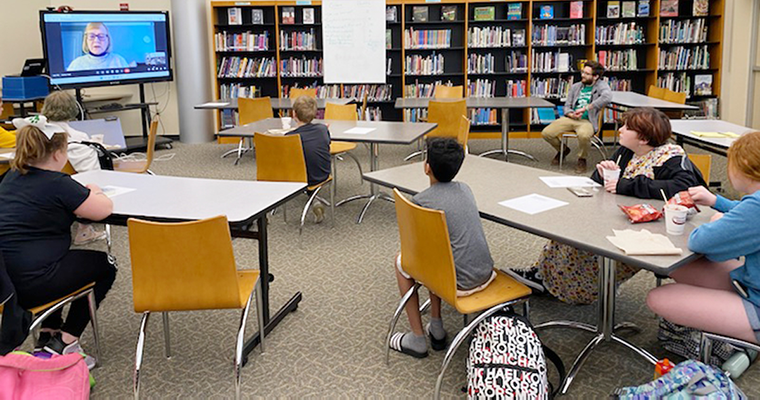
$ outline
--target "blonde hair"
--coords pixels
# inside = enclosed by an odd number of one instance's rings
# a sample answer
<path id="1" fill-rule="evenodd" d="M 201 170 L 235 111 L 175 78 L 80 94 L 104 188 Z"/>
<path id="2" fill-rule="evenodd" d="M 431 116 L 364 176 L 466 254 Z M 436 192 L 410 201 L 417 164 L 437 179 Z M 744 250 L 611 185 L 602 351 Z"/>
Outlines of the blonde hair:
<path id="1" fill-rule="evenodd" d="M 55 91 L 45 98 L 41 114 L 47 117 L 48 121 L 52 121 L 65 122 L 73 120 L 77 117 L 79 110 L 76 101 L 72 95 L 62 91 Z"/>
<path id="2" fill-rule="evenodd" d="M 728 163 L 728 169 L 736 173 L 740 173 L 752 181 L 760 182 L 760 131 L 746 133 L 734 141 L 727 151 Z"/>
<path id="3" fill-rule="evenodd" d="M 30 165 L 41 163 L 46 161 L 57 151 L 67 149 L 67 134 L 62 132 L 55 133 L 49 140 L 41 130 L 34 126 L 24 126 L 16 133 L 16 147 L 15 156 L 11 163 L 11 168 L 20 172 L 22 175 L 27 173 Z"/>
<path id="4" fill-rule="evenodd" d="M 305 123 L 309 123 L 315 118 L 317 111 L 317 104 L 316 99 L 308 96 L 302 95 L 297 98 L 293 104 L 293 109 L 297 118 L 301 122 Z"/>
<path id="5" fill-rule="evenodd" d="M 86 25 L 83 36 L 82 43 L 82 50 L 84 54 L 89 54 L 90 52 L 88 43 L 87 39 L 87 35 L 88 31 L 100 28 L 105 32 L 108 38 L 108 45 L 104 53 L 111 53 L 112 43 L 109 30 L 104 23 L 100 22 L 91 22 Z"/>

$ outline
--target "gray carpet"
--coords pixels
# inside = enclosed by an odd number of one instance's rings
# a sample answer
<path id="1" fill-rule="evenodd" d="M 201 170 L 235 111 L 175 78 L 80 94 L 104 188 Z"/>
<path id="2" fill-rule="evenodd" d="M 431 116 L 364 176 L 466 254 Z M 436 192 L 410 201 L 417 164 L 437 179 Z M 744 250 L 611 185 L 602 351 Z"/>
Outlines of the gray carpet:
<path id="1" fill-rule="evenodd" d="M 268 336 L 266 353 L 252 352 L 250 364 L 243 369 L 243 392 L 245 397 L 342 398 L 430 398 L 443 354 L 435 351 L 426 359 L 419 360 L 393 353 L 388 366 L 384 362 L 384 338 L 388 322 L 399 298 L 391 261 L 399 246 L 393 205 L 384 201 L 372 206 L 363 224 L 354 224 L 363 202 L 353 202 L 338 209 L 334 230 L 327 224 L 308 223 L 299 239 L 295 212 L 306 202 L 304 197 L 289 203 L 288 223 L 284 223 L 280 213 L 270 219 L 270 270 L 276 277 L 270 288 L 273 312 L 296 291 L 303 291 L 303 303 Z M 158 314 L 150 322 L 142 381 L 145 398 L 231 398 L 234 394 L 232 361 L 236 328 L 240 317 L 238 311 L 173 312 L 171 316 L 173 358 L 164 359 L 162 329 Z M 119 273 L 113 288 L 99 310 L 104 352 L 101 366 L 92 372 L 97 380 L 93 398 L 126 398 L 131 396 L 132 367 L 140 317 L 132 311 L 128 239 L 124 228 L 116 227 L 114 252 L 119 262 Z M 621 346 L 605 344 L 591 356 L 571 387 L 568 398 L 606 398 L 615 387 L 644 384 L 652 379 L 653 367 Z M 219 156 L 233 145 L 185 145 L 177 142 L 172 150 L 160 150 L 159 155 L 175 153 L 173 160 L 153 163 L 156 174 L 227 179 L 254 179 L 255 159 L 248 153 L 237 167 Z M 660 357 L 672 357 L 656 343 L 657 321 L 645 304 L 645 294 L 655 285 L 651 273 L 641 272 L 621 287 L 617 310 L 618 320 L 635 322 L 643 331 L 628 338 Z M 485 229 L 494 260 L 500 267 L 527 267 L 535 260 L 545 240 L 484 220 Z M 569 306 L 544 296 L 531 299 L 533 323 L 565 317 L 593 323 L 596 319 L 596 306 Z M 592 335 L 570 330 L 555 330 L 542 333 L 543 341 L 558 352 L 568 366 Z M 356 166 L 348 160 L 339 162 L 338 199 L 370 190 L 367 184 L 360 185 Z M 443 384 L 445 397 L 463 397 L 466 349 L 460 349 Z M 511 146 L 530 152 L 541 160 L 537 163 L 515 157 L 514 162 L 548 169 L 552 150 L 540 140 L 512 140 Z M 235 240 L 236 258 L 242 269 L 257 267 L 256 241 Z M 412 146 L 382 146 L 381 169 L 400 164 Z M 736 382 L 751 397 L 760 396 L 760 368 L 751 369 Z M 451 334 L 463 321 L 450 307 L 444 307 L 444 323 Z M 472 141 L 471 152 L 476 154 L 499 145 L 497 140 Z M 713 176 L 725 176 L 725 161 L 714 155 Z M 367 150 L 360 145 L 355 154 L 367 165 Z M 90 330 L 83 337 L 84 348 L 93 348 Z M 576 154 L 572 154 L 566 170 L 571 173 Z M 248 326 L 250 332 L 257 328 L 253 315 Z M 594 152 L 590 166 L 600 159 Z M 404 317 L 399 327 L 408 329 Z"/>

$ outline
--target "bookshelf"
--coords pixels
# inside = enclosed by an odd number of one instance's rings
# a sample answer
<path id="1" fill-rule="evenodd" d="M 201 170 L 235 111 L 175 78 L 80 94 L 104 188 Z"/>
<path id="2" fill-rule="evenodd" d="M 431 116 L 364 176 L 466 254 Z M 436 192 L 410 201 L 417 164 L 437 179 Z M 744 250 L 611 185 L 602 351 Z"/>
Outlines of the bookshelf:
<path id="1" fill-rule="evenodd" d="M 686 92 L 691 103 L 720 97 L 724 0 L 708 0 L 707 15 L 693 16 L 694 4 L 700 0 L 661 0 L 649 0 L 649 15 L 639 15 L 641 0 L 634 0 L 634 14 L 630 15 L 630 2 L 625 0 L 554 0 L 548 1 L 386 0 L 386 83 L 371 85 L 338 84 L 324 85 L 319 61 L 322 57 L 321 1 L 284 1 L 274 0 L 253 2 L 211 1 L 212 59 L 216 68 L 214 85 L 217 98 L 234 95 L 286 97 L 291 87 L 318 87 L 318 97 L 355 97 L 360 104 L 366 92 L 367 106 L 364 118 L 412 121 L 424 116 L 425 110 L 397 110 L 392 102 L 399 97 L 431 97 L 434 84 L 463 85 L 467 96 L 539 96 L 561 105 L 571 82 L 579 81 L 578 64 L 580 60 L 598 59 L 608 66 L 605 78 L 614 90 L 631 90 L 645 94 L 650 84 Z M 500 113 L 492 110 L 470 110 L 472 138 L 499 138 Z M 530 110 L 512 110 L 510 116 L 512 137 L 539 137 L 544 126 Z M 220 126 L 234 123 L 234 115 L 229 113 L 220 117 Z M 678 15 L 661 15 L 660 8 L 666 2 Z M 230 21 L 228 11 L 239 8 L 238 20 Z M 703 86 L 711 80 L 711 90 L 696 90 L 697 80 Z M 288 19 L 292 8 L 292 23 L 284 23 L 283 12 Z M 541 15 L 551 5 L 551 15 Z M 261 10 L 255 22 L 253 10 Z M 427 11 L 427 20 L 422 20 L 423 9 Z M 245 68 L 241 70 L 242 59 L 247 59 Z M 239 60 L 235 70 L 231 60 Z"/>

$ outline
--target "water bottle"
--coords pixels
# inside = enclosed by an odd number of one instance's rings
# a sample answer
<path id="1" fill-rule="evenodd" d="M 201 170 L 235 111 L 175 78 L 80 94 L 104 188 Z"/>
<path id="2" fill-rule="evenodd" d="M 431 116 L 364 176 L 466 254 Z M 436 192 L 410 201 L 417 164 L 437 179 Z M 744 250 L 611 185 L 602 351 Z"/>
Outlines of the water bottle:
<path id="1" fill-rule="evenodd" d="M 752 350 L 740 350 L 733 353 L 733 355 L 720 367 L 733 379 L 738 379 L 749 366 L 757 357 L 758 353 Z"/>

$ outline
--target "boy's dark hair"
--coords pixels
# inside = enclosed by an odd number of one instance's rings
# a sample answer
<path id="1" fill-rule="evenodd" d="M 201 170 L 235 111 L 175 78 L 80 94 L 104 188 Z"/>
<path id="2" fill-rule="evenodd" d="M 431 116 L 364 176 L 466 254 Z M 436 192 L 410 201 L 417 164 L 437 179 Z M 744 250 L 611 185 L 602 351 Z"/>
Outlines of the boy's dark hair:
<path id="1" fill-rule="evenodd" d="M 454 138 L 446 138 L 436 137 L 427 139 L 427 158 L 426 162 L 430 167 L 433 175 L 438 182 L 448 182 L 452 181 L 460 169 L 464 159 L 464 149 Z"/>
<path id="2" fill-rule="evenodd" d="M 602 77 L 605 71 L 605 67 L 600 63 L 596 61 L 592 60 L 589 60 L 585 62 L 584 67 L 588 67 L 592 68 L 592 75 L 595 76 Z"/>

